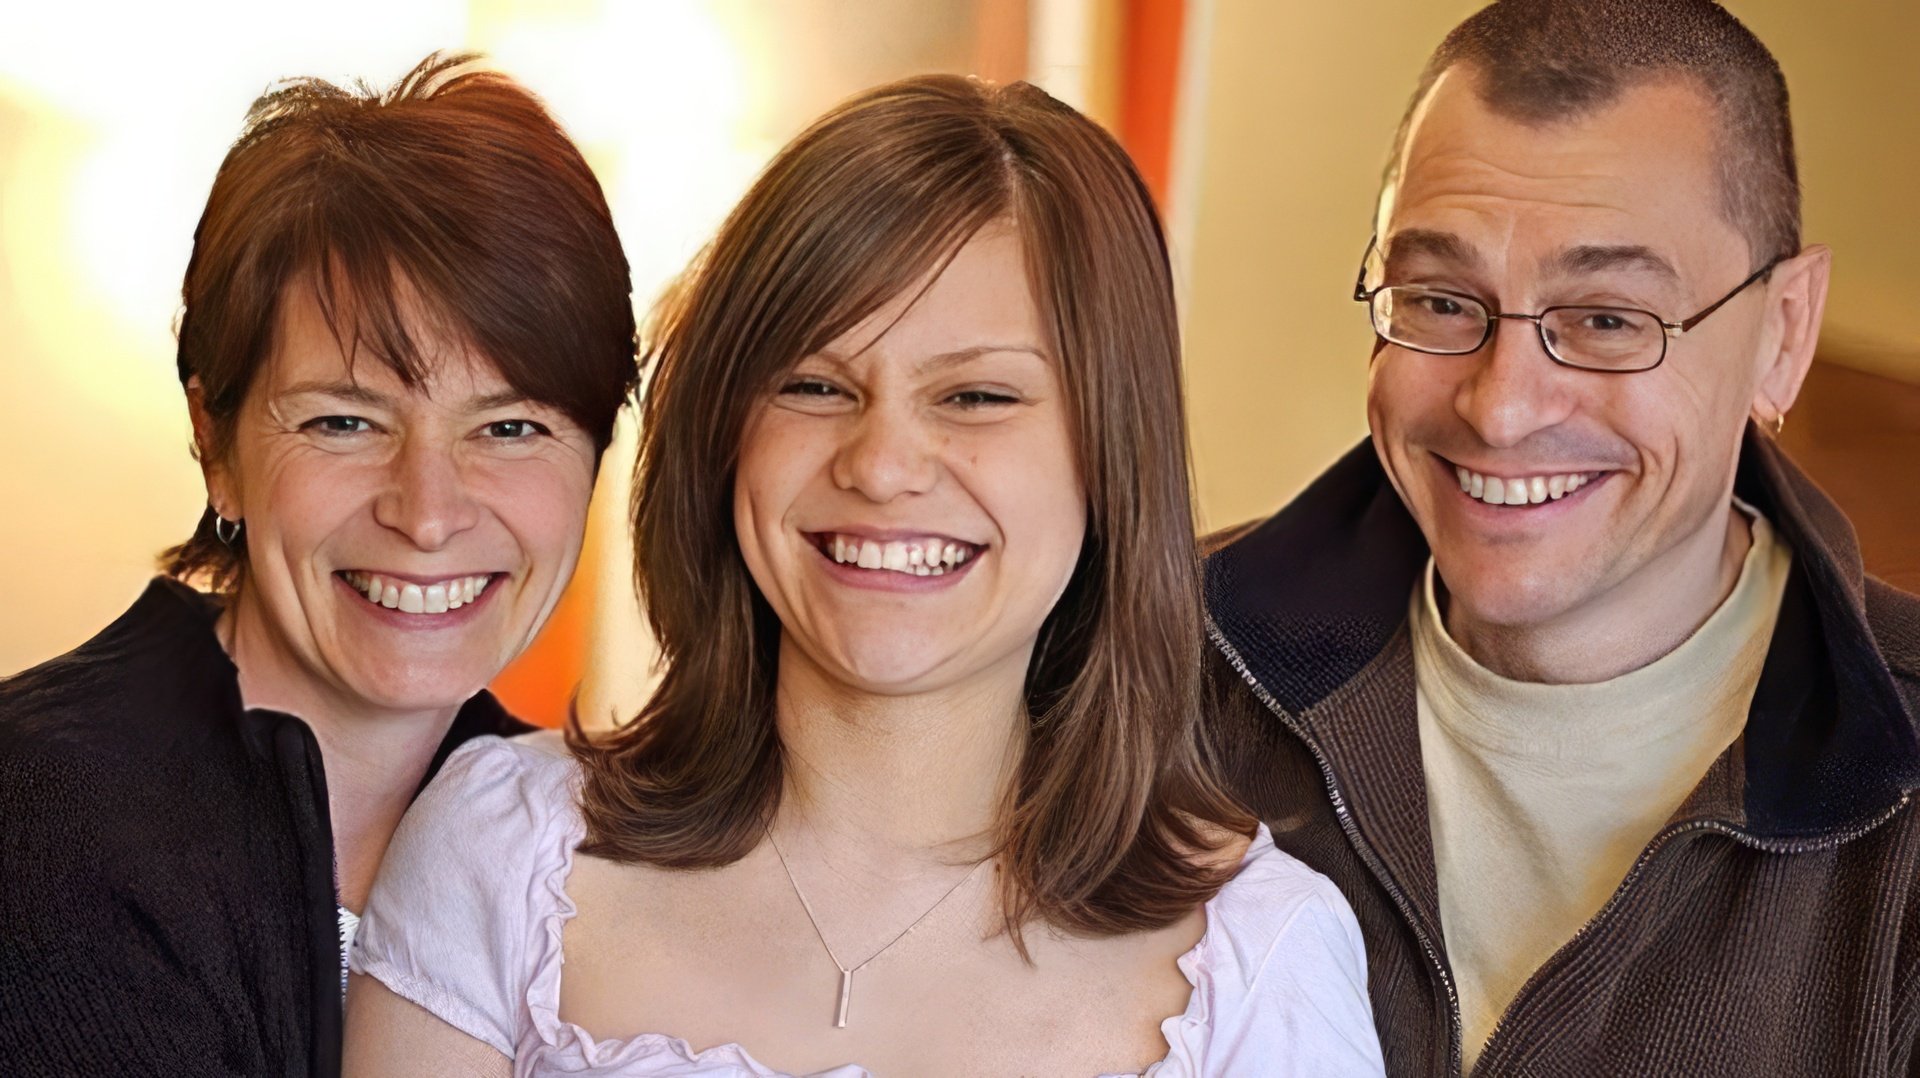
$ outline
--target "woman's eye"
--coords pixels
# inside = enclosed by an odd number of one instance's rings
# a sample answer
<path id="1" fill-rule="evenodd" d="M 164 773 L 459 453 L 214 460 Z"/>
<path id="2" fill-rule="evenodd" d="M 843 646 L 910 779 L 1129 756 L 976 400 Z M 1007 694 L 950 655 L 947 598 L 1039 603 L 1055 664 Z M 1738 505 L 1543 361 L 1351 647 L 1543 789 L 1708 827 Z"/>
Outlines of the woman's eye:
<path id="1" fill-rule="evenodd" d="M 950 395 L 946 401 L 968 409 L 1012 404 L 1018 403 L 1018 398 L 1005 393 L 989 390 L 964 390 Z"/>
<path id="2" fill-rule="evenodd" d="M 802 378 L 791 381 L 780 389 L 780 395 L 811 398 L 824 398 L 839 395 L 841 390 L 827 382 L 817 379 Z"/>
<path id="3" fill-rule="evenodd" d="M 485 429 L 488 437 L 512 440 L 525 439 L 549 433 L 548 429 L 542 425 L 533 421 L 516 419 L 493 422 L 487 425 Z"/>
<path id="4" fill-rule="evenodd" d="M 329 436 L 343 436 L 369 432 L 373 429 L 372 424 L 363 418 L 352 416 L 330 415 L 315 418 L 304 424 L 303 428 L 314 430 Z"/>

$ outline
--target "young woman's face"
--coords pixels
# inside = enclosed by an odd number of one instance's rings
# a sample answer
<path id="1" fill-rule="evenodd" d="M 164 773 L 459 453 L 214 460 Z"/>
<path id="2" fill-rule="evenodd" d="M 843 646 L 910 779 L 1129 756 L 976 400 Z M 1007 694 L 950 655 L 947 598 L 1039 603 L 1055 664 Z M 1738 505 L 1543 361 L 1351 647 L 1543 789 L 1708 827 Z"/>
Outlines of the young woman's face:
<path id="1" fill-rule="evenodd" d="M 274 354 L 241 405 L 230 452 L 208 471 L 210 493 L 223 516 L 243 518 L 249 569 L 235 612 L 235 652 L 245 678 L 301 702 L 318 696 L 361 712 L 437 710 L 456 706 L 483 687 L 532 640 L 570 577 L 582 542 L 597 458 L 591 437 L 557 409 L 519 397 L 490 362 L 418 324 L 414 336 L 435 366 L 424 382 L 406 387 L 386 365 L 365 355 L 352 364 L 323 318 L 310 286 L 285 291 Z"/>
<path id="2" fill-rule="evenodd" d="M 796 650 L 830 679 L 862 692 L 902 695 L 953 687 L 984 677 L 1023 678 L 1039 630 L 1073 574 L 1086 529 L 1085 495 L 1073 438 L 1071 408 L 1030 288 L 1022 243 L 1014 228 L 992 224 L 972 237 L 924 292 L 912 286 L 820 352 L 803 358 L 757 409 L 746 430 L 735 488 L 735 527 L 745 563 L 784 627 L 783 655 Z"/>

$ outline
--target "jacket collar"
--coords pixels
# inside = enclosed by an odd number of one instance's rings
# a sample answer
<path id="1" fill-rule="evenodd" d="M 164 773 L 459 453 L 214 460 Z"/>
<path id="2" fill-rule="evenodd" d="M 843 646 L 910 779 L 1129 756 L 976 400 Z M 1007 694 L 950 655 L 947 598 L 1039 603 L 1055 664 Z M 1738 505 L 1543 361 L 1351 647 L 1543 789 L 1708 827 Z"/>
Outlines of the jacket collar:
<path id="1" fill-rule="evenodd" d="M 199 721 L 230 725 L 259 760 L 267 760 L 300 754 L 305 739 L 296 736 L 296 728 L 305 724 L 295 716 L 263 708 L 245 709 L 240 694 L 237 669 L 219 641 L 214 626 L 224 606 L 221 600 L 167 577 L 155 577 L 135 604 L 102 637 L 123 642 L 114 652 L 133 647 L 149 652 L 147 659 L 189 676 L 178 680 L 195 694 L 195 706 L 184 709 Z M 422 789 L 456 748 L 468 740 L 483 735 L 511 736 L 534 729 L 510 714 L 489 691 L 482 691 L 463 703 L 437 750 L 422 782 Z"/>
<path id="2" fill-rule="evenodd" d="M 1385 476 L 1370 442 L 1361 442 L 1279 513 L 1242 534 L 1206 560 L 1206 599 L 1216 643 L 1253 683 L 1267 706 L 1320 742 L 1337 774 L 1368 760 L 1380 773 L 1345 777 L 1358 810 L 1387 792 L 1367 788 L 1384 784 L 1411 798 L 1393 797 L 1397 814 L 1425 815 L 1411 677 L 1384 676 L 1412 659 L 1405 635 L 1408 598 L 1430 554 L 1423 537 Z M 1734 491 L 1766 516 L 1795 552 L 1794 568 L 1744 734 L 1680 811 L 1689 816 L 1718 819 L 1763 839 L 1807 839 L 1844 831 L 1882 817 L 1920 784 L 1920 736 L 1867 621 L 1866 579 L 1854 533 L 1840 509 L 1768 439 L 1748 428 Z"/>

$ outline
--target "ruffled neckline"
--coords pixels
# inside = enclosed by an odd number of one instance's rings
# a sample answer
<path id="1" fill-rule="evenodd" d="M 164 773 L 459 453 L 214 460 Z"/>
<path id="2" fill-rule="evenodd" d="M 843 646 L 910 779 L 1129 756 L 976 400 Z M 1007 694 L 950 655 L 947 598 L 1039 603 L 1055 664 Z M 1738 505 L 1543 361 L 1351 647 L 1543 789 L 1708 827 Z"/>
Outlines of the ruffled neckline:
<path id="1" fill-rule="evenodd" d="M 584 826 L 576 810 L 571 810 L 554 862 L 543 875 L 542 886 L 553 905 L 540 918 L 539 949 L 526 997 L 534 1028 L 550 1051 L 577 1053 L 581 1062 L 593 1068 L 610 1068 L 657 1060 L 674 1064 L 674 1074 L 691 1068 L 729 1067 L 757 1078 L 872 1078 L 870 1070 L 850 1063 L 798 1077 L 766 1066 L 736 1041 L 698 1050 L 685 1039 L 662 1033 L 640 1033 L 630 1037 L 602 1039 L 558 1015 L 563 958 L 562 942 L 565 923 L 577 915 L 577 907 L 564 888 L 573 867 L 575 850 L 584 837 Z M 1192 1046 L 1203 1044 L 1212 1019 L 1211 994 L 1202 987 L 1209 974 L 1209 951 L 1219 926 L 1215 907 L 1227 890 L 1244 878 L 1244 870 L 1203 906 L 1206 922 L 1201 937 L 1175 963 L 1192 988 L 1185 1010 L 1160 1022 L 1160 1029 L 1170 1047 L 1170 1053 L 1141 1072 L 1101 1075 L 1096 1078 L 1153 1078 L 1171 1063 L 1192 1061 Z M 1274 844 L 1268 828 L 1262 823 L 1241 860 L 1242 871 Z M 576 793 L 577 771 L 568 793 Z"/>

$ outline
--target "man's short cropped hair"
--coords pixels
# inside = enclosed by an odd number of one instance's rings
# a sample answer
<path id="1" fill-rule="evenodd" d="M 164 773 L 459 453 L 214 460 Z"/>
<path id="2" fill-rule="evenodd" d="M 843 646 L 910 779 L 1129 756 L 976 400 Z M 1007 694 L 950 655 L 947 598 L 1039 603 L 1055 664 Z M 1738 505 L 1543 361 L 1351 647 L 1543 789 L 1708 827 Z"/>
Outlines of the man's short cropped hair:
<path id="1" fill-rule="evenodd" d="M 1474 69 L 1479 97 L 1498 114 L 1527 124 L 1546 125 L 1577 120 L 1612 104 L 1626 89 L 1665 78 L 1687 79 L 1706 94 L 1719 113 L 1718 179 L 1723 215 L 1749 242 L 1754 268 L 1800 250 L 1800 193 L 1784 75 L 1770 51 L 1733 15 L 1714 0 L 1498 0 L 1458 25 L 1432 54 L 1404 116 L 1387 170 L 1387 187 L 1394 187 L 1413 117 L 1441 74 L 1461 63 Z"/>

